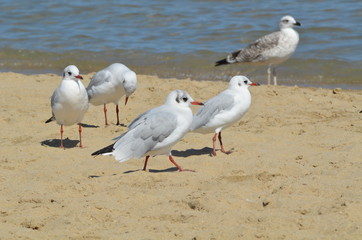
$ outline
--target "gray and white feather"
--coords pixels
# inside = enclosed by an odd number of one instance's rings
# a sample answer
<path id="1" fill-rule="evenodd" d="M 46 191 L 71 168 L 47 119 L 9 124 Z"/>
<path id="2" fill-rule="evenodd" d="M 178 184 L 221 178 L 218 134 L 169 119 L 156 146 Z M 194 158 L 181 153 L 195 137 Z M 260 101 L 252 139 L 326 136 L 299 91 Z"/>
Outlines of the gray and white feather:
<path id="1" fill-rule="evenodd" d="M 51 103 L 52 113 L 53 117 L 51 119 L 56 121 L 60 125 L 68 126 L 81 122 L 85 114 L 88 109 L 88 98 L 86 90 L 80 79 L 83 79 L 79 72 L 78 68 L 74 65 L 69 65 L 64 69 L 63 74 L 63 78 L 59 86 L 53 93 L 51 97 Z"/>
<path id="2" fill-rule="evenodd" d="M 250 106 L 251 102 L 251 95 L 248 89 L 249 85 L 257 85 L 251 82 L 247 77 L 243 76 L 235 76 L 230 80 L 228 88 L 216 96 L 207 101 L 197 112 L 194 116 L 190 129 L 192 131 L 203 133 L 209 133 L 213 132 L 218 133 L 223 129 L 230 126 L 237 121 L 246 113 Z"/>
<path id="3" fill-rule="evenodd" d="M 128 99 L 135 91 L 137 87 L 137 77 L 135 72 L 134 72 L 124 65 L 119 63 L 115 63 L 102 70 L 96 73 L 92 78 L 88 86 L 87 87 L 87 91 L 89 98 L 90 103 L 96 106 L 104 104 L 104 108 L 106 125 L 108 125 L 106 114 L 106 104 L 113 102 L 116 106 L 117 118 L 117 125 L 119 125 L 118 106 L 119 100 L 124 96 L 126 96 L 125 103 L 127 103 Z"/>
<path id="4" fill-rule="evenodd" d="M 60 147 L 64 147 L 63 144 L 63 125 L 66 126 L 72 125 L 78 123 L 79 127 L 80 147 L 82 147 L 81 132 L 81 122 L 87 110 L 89 105 L 88 100 L 88 96 L 86 90 L 84 86 L 80 80 L 83 79 L 79 72 L 78 68 L 73 65 L 69 65 L 64 69 L 63 74 L 63 78 L 59 86 L 55 90 L 52 95 L 51 99 L 52 117 L 45 122 L 48 123 L 54 120 L 61 126 L 60 130 L 61 138 L 61 142 Z"/>
<path id="5" fill-rule="evenodd" d="M 281 18 L 279 25 L 280 29 L 281 30 L 264 36 L 258 39 L 254 42 L 250 44 L 246 47 L 233 52 L 226 57 L 226 58 L 216 62 L 215 66 L 236 63 L 248 63 L 267 64 L 269 65 L 268 72 L 268 84 L 270 84 L 270 79 L 271 69 L 272 65 L 275 65 L 283 62 L 289 58 L 294 53 L 299 42 L 299 35 L 293 28 L 293 26 L 300 26 L 301 24 L 295 20 L 292 16 L 285 16 Z M 273 67 L 274 84 L 277 84 L 275 69 Z"/>
<path id="6" fill-rule="evenodd" d="M 187 92 L 182 90 L 175 90 L 169 94 L 164 104 L 160 106 L 145 112 L 132 121 L 128 128 L 128 131 L 113 140 L 117 140 L 114 144 L 95 152 L 91 155 L 97 155 L 102 154 L 109 155 L 113 155 L 115 159 L 121 162 L 126 161 L 132 158 L 140 158 L 144 156 L 167 155 L 171 155 L 171 147 L 175 144 L 188 132 L 193 118 L 190 104 L 199 105 L 201 104 L 193 100 Z"/>
<path id="7" fill-rule="evenodd" d="M 251 103 L 251 96 L 248 87 L 254 85 L 260 85 L 252 82 L 245 76 L 235 76 L 230 80 L 228 88 L 216 96 L 207 101 L 197 112 L 193 117 L 193 121 L 190 127 L 191 131 L 202 133 L 215 133 L 213 140 L 213 150 L 212 154 L 216 156 L 215 147 L 216 136 L 219 134 L 219 138 L 222 152 L 227 153 L 223 148 L 221 140 L 221 131 L 236 122 L 240 120 L 243 115 L 248 111 Z"/>

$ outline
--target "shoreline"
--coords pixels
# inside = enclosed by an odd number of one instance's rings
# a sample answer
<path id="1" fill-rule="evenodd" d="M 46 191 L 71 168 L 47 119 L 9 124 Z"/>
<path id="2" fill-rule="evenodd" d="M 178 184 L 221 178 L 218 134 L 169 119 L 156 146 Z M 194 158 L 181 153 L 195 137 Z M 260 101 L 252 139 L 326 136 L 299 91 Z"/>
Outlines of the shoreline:
<path id="1" fill-rule="evenodd" d="M 291 83 L 286 83 L 288 84 L 282 84 L 277 86 L 297 87 L 312 88 L 333 89 L 340 88 L 343 90 L 362 90 L 362 84 L 347 84 L 339 83 L 333 84 L 303 83 L 295 84 Z M 34 75 L 56 75 L 60 74 L 58 70 L 58 72 L 54 71 L 38 71 L 34 70 L 22 71 L 18 71 L 6 70 L 4 69 L 0 71 L 1 74 L 12 73 L 20 74 L 29 76 Z M 140 75 L 156 77 L 162 79 L 169 79 L 186 80 L 183 78 L 161 77 L 156 74 L 150 75 L 144 74 Z M 199 81 L 222 82 L 229 82 L 224 80 L 219 79 L 211 80 L 195 80 L 188 78 L 190 80 L 195 81 Z M 265 77 L 264 81 L 258 82 L 262 85 L 267 85 L 266 82 L 266 74 Z M 89 73 L 84 73 L 84 75 L 92 75 L 96 73 L 94 72 L 87 72 Z M 263 79 L 261 78 L 257 77 L 259 78 L 257 79 Z M 251 78 L 250 76 L 247 77 Z"/>
<path id="2" fill-rule="evenodd" d="M 223 141 L 226 149 L 235 149 L 231 155 L 225 155 L 218 151 L 216 157 L 209 157 L 212 134 L 189 133 L 172 148 L 175 160 L 181 167 L 195 170 L 197 172 L 178 172 L 166 156 L 158 156 L 150 159 L 148 172 L 142 172 L 143 159 L 119 163 L 109 156 L 90 157 L 92 152 L 112 143 L 111 139 L 126 131 L 124 127 L 115 126 L 114 104 L 107 105 L 110 126 L 104 127 L 102 107 L 90 106 L 84 118 L 83 140 L 85 148 L 78 148 L 78 134 L 76 125 L 64 128 L 67 150 L 56 148 L 59 138 L 59 126 L 54 123 L 43 123 L 51 116 L 50 97 L 62 78 L 55 74 L 26 75 L 17 73 L 1 72 L 0 76 L 3 88 L 1 100 L 2 112 L 1 161 L 0 235 L 7 239 L 23 238 L 32 239 L 47 238 L 128 239 L 211 239 L 283 239 L 356 239 L 362 237 L 362 174 L 361 154 L 362 114 L 362 92 L 357 90 L 337 90 L 309 87 L 285 86 L 266 86 L 250 87 L 252 102 L 249 112 L 237 123 L 223 131 Z M 160 78 L 156 76 L 138 75 L 138 88 L 125 107 L 120 100 L 120 122 L 127 124 L 142 112 L 162 104 L 170 91 L 180 88 L 188 91 L 194 100 L 204 102 L 227 88 L 228 83 L 220 81 L 196 81 L 188 79 Z M 93 73 L 83 75 L 86 87 Z M 198 107 L 192 107 L 194 113 Z"/>

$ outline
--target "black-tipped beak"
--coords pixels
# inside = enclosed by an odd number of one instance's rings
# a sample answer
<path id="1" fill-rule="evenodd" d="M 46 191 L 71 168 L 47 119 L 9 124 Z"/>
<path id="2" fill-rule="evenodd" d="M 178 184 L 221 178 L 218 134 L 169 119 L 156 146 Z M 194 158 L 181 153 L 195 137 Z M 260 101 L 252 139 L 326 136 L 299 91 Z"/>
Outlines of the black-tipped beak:
<path id="1" fill-rule="evenodd" d="M 83 80 L 83 77 L 81 75 L 78 75 L 74 77 L 77 78 Z"/>
<path id="2" fill-rule="evenodd" d="M 261 86 L 259 85 L 261 84 L 257 83 L 254 82 L 249 85 L 251 86 Z"/>
<path id="3" fill-rule="evenodd" d="M 297 21 L 294 25 L 299 26 L 301 26 L 301 23 Z"/>

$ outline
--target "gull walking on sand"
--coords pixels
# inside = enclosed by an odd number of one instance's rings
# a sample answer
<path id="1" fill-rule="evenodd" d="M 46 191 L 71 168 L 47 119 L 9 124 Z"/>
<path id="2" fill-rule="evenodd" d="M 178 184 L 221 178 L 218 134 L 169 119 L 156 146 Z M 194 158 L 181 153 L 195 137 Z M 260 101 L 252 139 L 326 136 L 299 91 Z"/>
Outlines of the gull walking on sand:
<path id="1" fill-rule="evenodd" d="M 215 65 L 216 66 L 235 63 L 248 63 L 265 64 L 269 65 L 268 68 L 268 85 L 270 85 L 271 77 L 271 72 L 273 75 L 274 85 L 277 85 L 277 79 L 276 74 L 275 65 L 283 62 L 289 58 L 294 52 L 298 44 L 299 40 L 299 34 L 293 28 L 293 26 L 300 26 L 302 25 L 291 16 L 285 16 L 281 18 L 279 25 L 280 29 L 281 30 L 264 36 L 260 38 L 246 47 L 233 52 L 226 57 L 226 58 L 216 62 Z"/>
<path id="2" fill-rule="evenodd" d="M 68 65 L 64 70 L 63 74 L 63 78 L 58 88 L 54 92 L 51 97 L 52 117 L 44 123 L 48 123 L 54 120 L 60 125 L 60 130 L 61 140 L 60 147 L 64 149 L 63 140 L 63 126 L 67 126 L 72 125 L 76 123 L 79 125 L 79 136 L 80 142 L 79 146 L 83 148 L 82 139 L 82 127 L 81 122 L 85 114 L 88 109 L 88 96 L 85 88 L 81 81 L 79 81 L 83 79 L 81 75 L 79 75 L 79 71 L 77 67 L 73 65 Z"/>
<path id="3" fill-rule="evenodd" d="M 198 111 L 194 116 L 190 129 L 192 131 L 205 134 L 215 132 L 213 139 L 212 137 L 213 145 L 212 155 L 216 157 L 216 138 L 218 137 L 222 152 L 229 155 L 232 151 L 226 151 L 223 146 L 221 134 L 221 131 L 227 127 L 240 120 L 243 115 L 248 111 L 251 103 L 251 95 L 247 87 L 260 84 L 251 82 L 246 76 L 235 76 L 230 80 L 228 89 L 225 90 L 216 96 L 207 101 Z"/>
<path id="4" fill-rule="evenodd" d="M 118 104 L 120 99 L 125 95 L 125 105 L 127 104 L 129 96 L 136 90 L 137 86 L 137 80 L 136 73 L 134 72 L 124 65 L 119 63 L 115 63 L 102 70 L 96 73 L 92 78 L 88 86 L 87 87 L 87 91 L 89 98 L 90 103 L 96 106 L 104 104 L 104 109 L 105 125 L 108 126 L 107 115 L 107 111 L 106 104 L 113 102 L 116 106 L 117 125 L 120 125 L 119 116 L 119 109 Z"/>
<path id="5" fill-rule="evenodd" d="M 117 161 L 123 162 L 133 158 L 139 158 L 146 156 L 143 170 L 146 170 L 148 160 L 150 156 L 163 155 L 169 154 L 169 160 L 178 168 L 179 172 L 184 170 L 175 162 L 171 154 L 171 149 L 189 130 L 193 118 L 190 104 L 197 105 L 202 105 L 202 103 L 193 100 L 187 92 L 182 90 L 175 90 L 170 93 L 163 105 L 147 111 L 137 117 L 128 127 L 127 132 L 112 140 L 118 140 L 113 144 L 110 145 L 91 154 L 96 155 L 102 154 L 105 155 L 113 155 Z"/>

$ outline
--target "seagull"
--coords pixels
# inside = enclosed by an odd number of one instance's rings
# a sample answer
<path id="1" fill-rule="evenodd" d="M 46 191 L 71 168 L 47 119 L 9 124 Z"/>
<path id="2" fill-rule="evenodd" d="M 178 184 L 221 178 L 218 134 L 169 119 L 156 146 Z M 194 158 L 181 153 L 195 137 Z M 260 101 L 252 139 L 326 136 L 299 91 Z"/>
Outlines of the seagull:
<path id="1" fill-rule="evenodd" d="M 118 103 L 122 96 L 126 95 L 125 101 L 125 105 L 127 104 L 129 96 L 136 90 L 137 86 L 137 80 L 136 73 L 134 72 L 124 65 L 120 63 L 114 63 L 102 70 L 101 70 L 94 75 L 91 79 L 90 83 L 87 87 L 87 91 L 89 98 L 90 103 L 96 106 L 103 104 L 104 105 L 104 109 L 105 125 L 108 126 L 107 115 L 107 111 L 106 104 L 113 102 L 116 106 L 117 121 L 117 125 L 120 125 L 119 118 L 119 112 Z"/>
<path id="2" fill-rule="evenodd" d="M 256 86 L 260 84 L 251 82 L 246 76 L 235 76 L 230 80 L 228 88 L 216 96 L 207 101 L 198 111 L 194 116 L 190 129 L 192 131 L 204 134 L 214 132 L 214 137 L 212 138 L 213 146 L 212 155 L 216 157 L 216 152 L 215 148 L 216 138 L 218 136 L 222 152 L 229 155 L 232 151 L 225 151 L 222 141 L 221 132 L 224 128 L 231 126 L 234 123 L 240 120 L 243 115 L 248 111 L 251 103 L 251 96 L 248 87 L 251 86 Z"/>
<path id="3" fill-rule="evenodd" d="M 215 65 L 216 66 L 234 63 L 253 63 L 268 64 L 268 85 L 270 85 L 270 81 L 271 69 L 273 74 L 274 85 L 277 85 L 277 81 L 276 72 L 274 65 L 281 63 L 288 59 L 294 52 L 298 44 L 299 40 L 299 34 L 293 28 L 293 26 L 301 26 L 300 22 L 296 21 L 292 16 L 285 16 L 280 19 L 279 26 L 281 30 L 264 36 L 260 38 L 246 47 L 233 52 L 226 57 L 226 58 L 216 62 Z"/>
<path id="4" fill-rule="evenodd" d="M 82 127 L 81 122 L 89 106 L 88 101 L 88 96 L 85 88 L 81 81 L 79 81 L 83 79 L 79 72 L 78 68 L 74 65 L 69 65 L 64 69 L 63 74 L 63 78 L 58 88 L 56 88 L 51 97 L 52 117 L 48 119 L 45 123 L 48 123 L 55 120 L 60 126 L 60 131 L 61 139 L 60 148 L 64 148 L 63 141 L 63 125 L 66 126 L 72 125 L 76 123 L 79 125 L 79 135 L 80 143 L 79 147 L 83 147 L 81 134 L 82 132 Z"/>
<path id="5" fill-rule="evenodd" d="M 106 155 L 113 155 L 117 161 L 123 162 L 133 158 L 139 158 L 146 156 L 143 170 L 146 171 L 147 163 L 150 156 L 163 155 L 169 155 L 169 160 L 177 167 L 179 171 L 185 170 L 179 166 L 174 160 L 171 153 L 171 149 L 189 130 L 193 116 L 190 104 L 195 105 L 202 105 L 202 103 L 193 100 L 187 92 L 182 90 L 175 90 L 169 94 L 164 104 L 160 106 L 145 112 L 140 115 L 128 126 L 128 131 L 113 139 L 117 141 L 109 146 L 92 153 L 93 156 L 101 154 Z"/>

